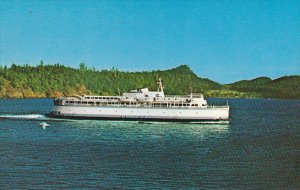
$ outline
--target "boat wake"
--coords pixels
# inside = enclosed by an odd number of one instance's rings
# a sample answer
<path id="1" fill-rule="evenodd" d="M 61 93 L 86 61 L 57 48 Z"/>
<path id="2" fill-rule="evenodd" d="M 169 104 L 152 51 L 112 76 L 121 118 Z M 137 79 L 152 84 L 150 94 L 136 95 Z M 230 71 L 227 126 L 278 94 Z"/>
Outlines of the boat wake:
<path id="1" fill-rule="evenodd" d="M 43 115 L 39 114 L 2 114 L 4 115 L 0 115 L 0 118 L 3 119 L 26 119 L 31 120 L 35 119 L 34 120 L 44 119 L 47 118 Z"/>
<path id="2" fill-rule="evenodd" d="M 58 119 L 54 118 L 50 118 L 45 115 L 41 114 L 0 114 L 0 120 L 8 119 L 9 120 L 24 120 L 41 121 L 69 121 L 71 120 Z"/>

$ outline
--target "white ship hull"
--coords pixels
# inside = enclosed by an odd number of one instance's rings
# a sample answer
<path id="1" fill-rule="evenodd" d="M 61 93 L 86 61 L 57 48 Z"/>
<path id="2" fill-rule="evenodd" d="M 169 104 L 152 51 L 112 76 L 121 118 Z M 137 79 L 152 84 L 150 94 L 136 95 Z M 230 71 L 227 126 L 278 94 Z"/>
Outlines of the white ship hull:
<path id="1" fill-rule="evenodd" d="M 113 107 L 105 106 L 107 107 L 101 106 L 54 106 L 52 111 L 49 115 L 50 117 L 61 118 L 85 119 L 110 120 L 126 120 L 159 121 L 207 121 L 211 120 L 215 121 L 222 120 L 229 120 L 229 106 L 216 107 L 200 108 L 195 109 L 185 108 L 166 108 L 144 107 L 119 107 L 111 106 Z"/>

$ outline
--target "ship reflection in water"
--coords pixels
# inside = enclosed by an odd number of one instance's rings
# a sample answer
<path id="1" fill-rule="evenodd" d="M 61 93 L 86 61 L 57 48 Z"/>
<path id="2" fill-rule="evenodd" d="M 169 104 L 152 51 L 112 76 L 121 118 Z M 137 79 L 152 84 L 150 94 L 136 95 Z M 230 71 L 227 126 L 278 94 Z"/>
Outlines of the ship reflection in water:
<path id="1" fill-rule="evenodd" d="M 208 123 L 192 123 L 156 122 L 149 122 L 127 121 L 105 121 L 83 120 L 72 120 L 73 122 L 66 125 L 70 125 L 83 133 L 90 133 L 94 130 L 99 131 L 93 135 L 99 136 L 97 140 L 104 140 L 129 141 L 134 141 L 137 143 L 144 143 L 148 141 L 148 140 L 152 141 L 154 139 L 167 140 L 174 137 L 180 138 L 184 138 L 186 142 L 197 139 L 200 140 L 200 139 L 204 140 L 208 138 L 225 138 L 226 135 L 230 133 L 230 125 L 228 122 L 222 121 L 206 124 Z"/>

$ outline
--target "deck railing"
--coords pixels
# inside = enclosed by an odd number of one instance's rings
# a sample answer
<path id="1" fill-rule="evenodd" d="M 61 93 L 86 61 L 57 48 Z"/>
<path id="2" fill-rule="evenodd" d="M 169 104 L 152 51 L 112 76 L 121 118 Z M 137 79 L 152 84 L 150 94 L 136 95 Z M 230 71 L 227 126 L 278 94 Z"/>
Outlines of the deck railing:
<path id="1" fill-rule="evenodd" d="M 81 103 L 64 103 L 63 106 L 82 106 L 101 107 L 120 107 L 145 108 L 187 108 L 191 109 L 200 108 L 224 108 L 229 107 L 226 105 L 210 105 L 206 107 L 202 107 L 186 105 L 187 106 L 182 105 L 178 105 L 163 103 L 149 103 L 147 104 L 135 103 L 122 104 L 118 102 L 99 102 L 93 101 L 95 102 Z"/>

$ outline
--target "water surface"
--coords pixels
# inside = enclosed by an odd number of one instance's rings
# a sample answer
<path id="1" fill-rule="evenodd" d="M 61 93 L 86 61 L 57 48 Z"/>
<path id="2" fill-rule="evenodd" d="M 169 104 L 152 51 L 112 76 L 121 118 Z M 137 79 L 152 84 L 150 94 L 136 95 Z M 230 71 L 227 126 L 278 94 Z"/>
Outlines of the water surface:
<path id="1" fill-rule="evenodd" d="M 256 189 L 295 189 L 300 188 L 300 100 L 252 99 L 228 99 L 230 106 L 232 119 L 229 124 L 197 124 L 137 122 L 131 121 L 93 121 L 48 119 L 43 115 L 51 109 L 52 99 L 6 99 L 0 101 L 0 186 L 4 189 L 137 189 L 201 189 L 205 188 Z M 227 99 L 209 99 L 210 103 L 220 104 L 226 102 Z M 51 125 L 44 130 L 40 125 L 41 121 Z"/>

